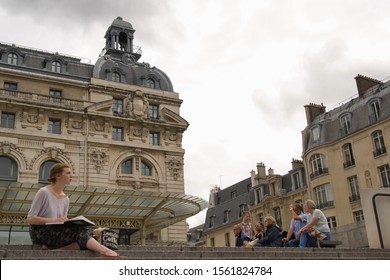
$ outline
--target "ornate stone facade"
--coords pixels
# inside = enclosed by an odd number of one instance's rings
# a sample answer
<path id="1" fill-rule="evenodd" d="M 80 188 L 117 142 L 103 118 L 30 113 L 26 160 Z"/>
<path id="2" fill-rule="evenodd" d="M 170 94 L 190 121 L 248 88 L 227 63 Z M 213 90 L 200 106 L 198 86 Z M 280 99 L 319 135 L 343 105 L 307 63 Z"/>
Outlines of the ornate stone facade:
<path id="1" fill-rule="evenodd" d="M 107 30 L 105 52 L 94 65 L 84 64 L 77 58 L 15 46 L 0 43 L 0 113 L 2 117 L 2 124 L 0 128 L 0 161 L 6 158 L 16 165 L 17 171 L 17 182 L 39 183 L 42 173 L 42 166 L 46 163 L 60 161 L 70 165 L 74 171 L 73 184 L 77 186 L 113 188 L 159 192 L 175 192 L 184 193 L 182 136 L 188 126 L 188 122 L 181 117 L 179 112 L 182 101 L 173 88 L 168 76 L 160 70 L 147 64 L 137 62 L 140 56 L 132 42 L 134 31 L 130 25 L 118 17 Z M 186 241 L 186 225 L 184 220 L 155 234 L 162 241 Z M 8 62 L 7 57 L 17 55 L 17 65 Z M 118 49 L 112 40 L 118 40 L 123 47 Z M 129 39 L 125 42 L 121 41 L 125 35 Z"/>

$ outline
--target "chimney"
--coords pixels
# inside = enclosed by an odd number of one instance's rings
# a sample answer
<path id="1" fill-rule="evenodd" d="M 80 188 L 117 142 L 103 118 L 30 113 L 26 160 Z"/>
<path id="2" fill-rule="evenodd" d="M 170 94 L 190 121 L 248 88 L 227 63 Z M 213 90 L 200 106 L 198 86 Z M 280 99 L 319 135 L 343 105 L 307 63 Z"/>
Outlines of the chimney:
<path id="1" fill-rule="evenodd" d="M 299 169 L 297 168 L 302 168 L 303 166 L 303 161 L 301 160 L 295 159 L 293 158 L 291 163 L 292 165 L 292 170 Z"/>
<path id="2" fill-rule="evenodd" d="M 325 108 L 326 108 L 321 102 L 321 105 L 310 103 L 309 105 L 305 105 L 305 110 L 307 123 L 308 125 L 318 116 L 323 113 L 325 113 Z"/>
<path id="3" fill-rule="evenodd" d="M 367 90 L 372 87 L 377 85 L 381 85 L 382 83 L 381 81 L 374 79 L 358 74 L 355 78 L 358 92 L 359 96 L 359 98 L 363 98 Z"/>
<path id="4" fill-rule="evenodd" d="M 268 171 L 268 175 L 274 175 L 274 170 L 271 168 L 269 168 Z"/>
<path id="5" fill-rule="evenodd" d="M 257 170 L 259 179 L 264 179 L 266 178 L 266 174 L 265 167 L 264 163 L 260 162 L 262 163 L 258 163 L 257 166 Z"/>

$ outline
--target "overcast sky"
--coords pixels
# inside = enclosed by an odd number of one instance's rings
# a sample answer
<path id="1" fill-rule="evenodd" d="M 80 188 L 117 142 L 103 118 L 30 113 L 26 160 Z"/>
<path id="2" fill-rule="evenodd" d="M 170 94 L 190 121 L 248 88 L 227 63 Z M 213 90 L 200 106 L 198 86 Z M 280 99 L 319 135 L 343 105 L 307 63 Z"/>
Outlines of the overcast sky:
<path id="1" fill-rule="evenodd" d="M 180 114 L 191 124 L 182 139 L 185 150 L 185 193 L 207 199 L 212 185 L 217 185 L 225 188 L 250 176 L 250 172 L 260 162 L 264 162 L 267 168 L 273 168 L 276 174 L 286 174 L 291 167 L 291 160 L 302 158 L 301 132 L 306 126 L 304 106 L 310 103 L 322 103 L 329 109 L 357 94 L 354 77 L 359 74 L 382 80 L 390 76 L 390 1 L 380 0 L 278 0 L 114 0 L 0 0 L 0 41 L 88 59 L 94 64 L 105 43 L 104 35 L 107 29 L 118 15 L 132 24 L 135 31 L 134 44 L 142 47 L 143 55 L 139 62 L 146 62 L 161 69 L 170 77 L 175 90 L 183 101 Z M 204 222 L 205 211 L 187 220 L 192 228 Z"/>

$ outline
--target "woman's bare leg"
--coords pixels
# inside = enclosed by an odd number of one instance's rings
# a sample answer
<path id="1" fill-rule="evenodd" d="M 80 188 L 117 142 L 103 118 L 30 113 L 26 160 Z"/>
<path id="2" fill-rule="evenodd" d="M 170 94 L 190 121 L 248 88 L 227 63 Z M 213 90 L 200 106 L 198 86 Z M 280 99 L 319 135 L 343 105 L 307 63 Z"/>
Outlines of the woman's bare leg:
<path id="1" fill-rule="evenodd" d="M 103 256 L 111 257 L 115 257 L 119 256 L 116 252 L 104 246 L 97 241 L 93 238 L 90 238 L 87 243 L 86 245 L 88 249 L 96 252 Z"/>

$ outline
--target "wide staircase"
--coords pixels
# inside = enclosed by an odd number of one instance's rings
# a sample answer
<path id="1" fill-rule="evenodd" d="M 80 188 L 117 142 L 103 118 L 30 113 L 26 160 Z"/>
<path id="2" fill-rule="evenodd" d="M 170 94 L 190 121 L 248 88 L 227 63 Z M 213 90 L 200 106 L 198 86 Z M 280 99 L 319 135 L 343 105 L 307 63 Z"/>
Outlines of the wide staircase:
<path id="1" fill-rule="evenodd" d="M 348 248 L 307 248 L 303 249 L 297 248 L 245 248 L 223 247 L 199 247 L 177 246 L 162 246 L 150 245 L 142 246 L 138 245 L 124 246 L 118 246 L 118 252 L 124 259 L 133 260 L 236 260 L 242 260 L 246 259 L 257 260 L 390 260 L 390 249 Z M 99 260 L 104 259 L 94 252 L 88 251 L 43 250 L 38 247 L 30 245 L 0 245 L 0 260 L 7 260 Z"/>

